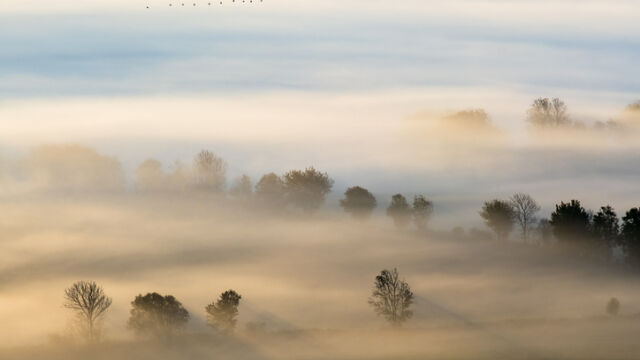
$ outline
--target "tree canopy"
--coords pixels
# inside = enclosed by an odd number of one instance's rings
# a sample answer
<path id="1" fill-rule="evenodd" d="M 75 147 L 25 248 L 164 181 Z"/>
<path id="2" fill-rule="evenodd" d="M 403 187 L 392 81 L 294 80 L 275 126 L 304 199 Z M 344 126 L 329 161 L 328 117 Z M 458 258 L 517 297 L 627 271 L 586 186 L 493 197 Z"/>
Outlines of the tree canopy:
<path id="1" fill-rule="evenodd" d="M 255 186 L 255 198 L 264 205 L 278 208 L 284 206 L 286 201 L 285 196 L 285 187 L 281 177 L 274 173 L 269 173 L 262 176 L 262 177 Z"/>
<path id="2" fill-rule="evenodd" d="M 170 295 L 164 296 L 154 292 L 144 295 L 138 295 L 131 304 L 130 317 L 128 323 L 129 327 L 139 334 L 160 337 L 168 337 L 180 330 L 186 325 L 189 319 L 189 313 L 176 298 Z"/>
<path id="3" fill-rule="evenodd" d="M 375 278 L 374 286 L 371 297 L 369 299 L 369 303 L 378 315 L 382 316 L 394 326 L 399 326 L 413 316 L 413 312 L 409 308 L 413 303 L 414 296 L 409 285 L 405 281 L 400 279 L 397 269 L 390 270 L 382 270 L 380 274 Z"/>
<path id="4" fill-rule="evenodd" d="M 631 208 L 622 218 L 621 234 L 622 242 L 630 262 L 635 265 L 640 266 L 640 208 Z"/>
<path id="5" fill-rule="evenodd" d="M 403 195 L 399 194 L 392 195 L 392 200 L 389 206 L 387 207 L 386 212 L 389 217 L 391 217 L 396 227 L 401 228 L 406 227 L 411 219 L 412 212 L 406 199 Z"/>
<path id="6" fill-rule="evenodd" d="M 232 331 L 235 327 L 237 320 L 239 302 L 242 297 L 235 290 L 229 290 L 222 293 L 217 301 L 211 303 L 205 308 L 207 315 L 208 324 L 217 329 L 225 331 Z"/>
<path id="7" fill-rule="evenodd" d="M 324 203 L 326 195 L 330 192 L 334 182 L 327 174 L 319 171 L 313 167 L 309 167 L 304 170 L 293 170 L 288 172 L 283 175 L 284 188 L 287 200 L 293 206 L 302 210 L 306 213 L 311 213 L 315 211 Z"/>
<path id="8" fill-rule="evenodd" d="M 360 220 L 368 218 L 377 204 L 376 198 L 366 189 L 359 186 L 355 186 L 347 189 L 344 194 L 345 198 L 340 201 L 341 207 L 355 218 Z"/>
<path id="9" fill-rule="evenodd" d="M 568 203 L 562 202 L 555 207 L 555 211 L 551 214 L 551 218 L 550 222 L 553 227 L 553 232 L 555 237 L 559 241 L 567 243 L 572 242 L 583 242 L 591 240 L 590 217 L 589 213 L 584 209 L 579 200 L 572 200 Z"/>
<path id="10" fill-rule="evenodd" d="M 598 212 L 593 217 L 593 231 L 596 237 L 603 243 L 611 247 L 617 243 L 620 231 L 619 220 L 615 211 L 611 206 L 607 205 L 608 206 L 602 206 Z"/>
<path id="11" fill-rule="evenodd" d="M 433 203 L 425 198 L 423 195 L 416 195 L 413 200 L 412 209 L 412 214 L 414 223 L 417 228 L 423 230 L 427 227 L 427 224 L 433 212 Z"/>
<path id="12" fill-rule="evenodd" d="M 493 230 L 498 238 L 503 240 L 507 238 L 513 227 L 515 214 L 513 208 L 509 202 L 496 199 L 491 201 L 485 202 L 480 212 L 480 216 L 484 219 L 487 226 Z"/>

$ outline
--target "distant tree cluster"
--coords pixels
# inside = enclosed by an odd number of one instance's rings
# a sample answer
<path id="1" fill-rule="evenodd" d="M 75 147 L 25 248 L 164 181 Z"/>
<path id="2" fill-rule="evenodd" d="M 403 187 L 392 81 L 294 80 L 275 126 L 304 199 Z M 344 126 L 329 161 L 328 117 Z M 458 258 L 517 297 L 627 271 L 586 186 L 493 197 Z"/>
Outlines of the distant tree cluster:
<path id="1" fill-rule="evenodd" d="M 302 170 L 292 170 L 280 175 L 273 173 L 264 174 L 254 185 L 250 177 L 245 174 L 235 180 L 227 193 L 230 197 L 243 203 L 252 202 L 260 207 L 273 210 L 295 209 L 306 215 L 314 213 L 323 205 L 334 184 L 334 180 L 325 172 L 321 172 L 313 167 L 309 167 Z M 160 162 L 150 159 L 143 162 L 136 171 L 136 189 L 141 193 L 151 193 L 165 190 L 169 187 L 175 189 L 188 189 L 218 195 L 226 195 L 226 162 L 211 151 L 203 150 L 195 156 L 193 169 L 190 173 L 184 165 L 177 163 L 173 174 L 168 175 L 164 173 Z M 417 229 L 425 230 L 433 212 L 433 203 L 422 195 L 415 195 L 410 205 L 401 193 L 392 196 L 390 205 L 386 208 L 386 213 L 393 221 L 396 227 L 403 229 L 413 222 Z M 366 188 L 359 186 L 352 186 L 345 191 L 344 198 L 340 200 L 340 206 L 356 220 L 363 221 L 369 219 L 378 204 L 375 196 Z M 482 112 L 463 115 L 479 119 L 483 117 Z"/>
<path id="2" fill-rule="evenodd" d="M 172 337 L 184 329 L 190 318 L 188 310 L 172 295 L 164 296 L 155 292 L 139 295 L 131 302 L 130 316 L 127 323 L 128 327 L 140 336 L 148 337 L 165 340 Z M 94 282 L 78 281 L 65 290 L 65 300 L 64 305 L 75 313 L 82 332 L 91 343 L 100 340 L 100 328 L 101 322 L 112 303 L 112 299 L 106 296 L 102 288 Z M 223 332 L 232 332 L 235 327 L 241 296 L 233 290 L 229 290 L 222 293 L 219 299 L 206 307 L 207 320 L 209 325 Z"/>
<path id="3" fill-rule="evenodd" d="M 513 228 L 517 224 L 524 242 L 529 240 L 533 225 L 537 222 L 536 214 L 540 211 L 540 207 L 534 199 L 530 195 L 522 193 L 516 193 L 508 200 L 503 200 L 495 199 L 484 203 L 480 212 L 480 215 L 484 220 L 487 226 L 492 229 L 498 238 L 503 240 L 507 239 Z"/>
<path id="4" fill-rule="evenodd" d="M 134 186 L 139 193 L 199 191 L 219 195 L 225 194 L 241 200 L 258 199 L 269 206 L 284 207 L 289 205 L 307 213 L 315 211 L 324 201 L 325 196 L 331 191 L 333 180 L 312 167 L 301 170 L 293 170 L 281 175 L 272 173 L 264 175 L 255 185 L 249 175 L 242 175 L 231 183 L 227 181 L 228 164 L 223 158 L 208 150 L 203 150 L 196 154 L 190 164 L 176 162 L 167 169 L 156 159 L 146 159 L 134 171 Z M 123 192 L 127 188 L 125 172 L 117 158 L 100 154 L 95 150 L 81 145 L 44 145 L 32 149 L 27 155 L 17 178 L 30 180 L 37 189 L 67 192 Z M 533 100 L 526 111 L 526 122 L 536 129 L 547 129 L 588 128 L 578 120 L 572 117 L 565 102 L 559 98 L 540 97 Z M 474 138 L 480 133 L 485 137 L 501 132 L 491 124 L 490 116 L 483 109 L 469 109 L 456 112 L 441 119 L 445 128 L 457 133 L 461 130 L 469 130 Z M 614 129 L 619 134 L 635 133 L 626 130 L 640 130 L 640 99 L 625 107 L 619 114 L 605 122 L 595 122 L 593 130 Z M 355 217 L 361 219 L 366 216 L 366 212 L 348 210 Z"/>
<path id="5" fill-rule="evenodd" d="M 400 229 L 406 228 L 412 221 L 417 228 L 421 230 L 425 230 L 430 219 L 433 212 L 433 203 L 425 198 L 423 195 L 415 195 L 411 206 L 402 194 L 395 194 L 386 210 L 387 215 L 391 217 L 396 227 Z"/>
<path id="6" fill-rule="evenodd" d="M 564 101 L 558 98 L 549 98 L 541 97 L 534 100 L 527 111 L 526 119 L 528 123 L 537 129 L 569 128 L 584 129 L 588 128 L 585 124 L 572 118 L 569 114 L 568 108 Z M 621 130 L 636 130 L 640 129 L 640 100 L 626 106 L 618 117 L 604 122 L 598 121 L 594 123 L 593 129 L 598 130 L 614 130 L 619 132 Z"/>
<path id="7" fill-rule="evenodd" d="M 640 208 L 632 208 L 620 219 L 614 209 L 610 205 L 603 206 L 595 213 L 584 208 L 578 200 L 572 200 L 557 204 L 549 219 L 537 219 L 536 214 L 540 211 L 540 207 L 530 195 L 518 193 L 512 196 L 508 201 L 495 199 L 484 203 L 480 213 L 486 224 L 496 235 L 500 239 L 507 239 L 514 225 L 518 225 L 523 240 L 527 242 L 531 235 L 532 231 L 537 230 L 542 241 L 547 243 L 552 236 L 560 244 L 581 249 L 581 253 L 603 257 L 608 257 L 611 253 L 613 248 L 618 246 L 623 249 L 629 263 L 640 266 Z"/>
<path id="8" fill-rule="evenodd" d="M 136 296 L 132 302 L 127 326 L 139 336 L 166 341 L 183 331 L 191 317 L 189 311 L 172 295 L 162 295 L 156 292 Z M 412 317 L 413 313 L 410 308 L 413 303 L 414 295 L 408 283 L 399 277 L 399 272 L 395 268 L 391 270 L 383 270 L 375 279 L 374 288 L 368 302 L 377 314 L 383 317 L 391 324 L 397 327 Z M 95 342 L 99 340 L 101 322 L 113 301 L 107 296 L 102 288 L 92 281 L 78 281 L 65 290 L 65 306 L 74 312 L 83 332 L 89 342 Z M 232 333 L 236 327 L 241 295 L 231 289 L 222 293 L 218 298 L 205 307 L 206 318 L 209 326 L 223 333 Z M 248 329 L 254 331 L 265 328 L 264 324 L 248 323 Z"/>
<path id="9" fill-rule="evenodd" d="M 558 126 L 566 126 L 571 124 L 566 104 L 558 98 L 549 99 L 540 97 L 534 100 L 527 112 L 527 121 L 535 126 L 547 127 Z"/>
<path id="10" fill-rule="evenodd" d="M 324 203 L 327 195 L 332 189 L 334 182 L 325 172 L 318 171 L 313 167 L 309 167 L 303 170 L 291 170 L 280 176 L 274 173 L 270 173 L 263 175 L 254 186 L 250 177 L 244 174 L 234 180 L 227 192 L 227 163 L 213 152 L 207 150 L 203 150 L 195 156 L 191 169 L 177 162 L 173 174 L 165 174 L 160 163 L 152 159 L 147 160 L 138 167 L 135 173 L 136 190 L 143 193 L 173 190 L 191 190 L 206 194 L 221 196 L 226 195 L 245 203 L 254 201 L 262 206 L 274 209 L 283 209 L 288 206 L 297 209 L 306 214 L 310 214 L 318 210 Z"/>

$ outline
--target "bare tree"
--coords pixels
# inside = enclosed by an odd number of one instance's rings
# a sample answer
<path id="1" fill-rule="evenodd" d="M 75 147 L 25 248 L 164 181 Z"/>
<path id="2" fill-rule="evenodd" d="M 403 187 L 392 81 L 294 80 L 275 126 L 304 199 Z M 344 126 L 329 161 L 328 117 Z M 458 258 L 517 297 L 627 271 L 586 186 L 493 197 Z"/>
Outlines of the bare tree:
<path id="1" fill-rule="evenodd" d="M 520 227 L 522 238 L 524 242 L 528 241 L 531 229 L 536 221 L 536 213 L 540 211 L 540 207 L 538 204 L 530 195 L 522 193 L 515 193 L 510 199 L 511 206 L 513 207 L 515 221 Z"/>
<path id="2" fill-rule="evenodd" d="M 212 152 L 205 150 L 203 150 L 196 155 L 194 163 L 195 179 L 196 185 L 199 189 L 211 191 L 220 193 L 224 191 L 226 187 L 226 175 L 227 165 L 225 161 Z"/>
<path id="3" fill-rule="evenodd" d="M 98 340 L 97 324 L 110 306 L 112 302 L 111 298 L 107 297 L 104 293 L 103 289 L 94 282 L 78 281 L 65 290 L 65 301 L 64 306 L 74 311 L 85 328 L 89 339 L 92 342 Z"/>
<path id="4" fill-rule="evenodd" d="M 567 107 L 565 103 L 558 98 L 548 99 L 550 98 L 536 98 L 527 112 L 527 119 L 532 125 L 544 127 L 545 126 L 561 126 L 570 124 L 570 119 L 567 112 Z"/>
<path id="5" fill-rule="evenodd" d="M 397 269 L 395 267 L 392 271 L 388 270 L 382 270 L 380 275 L 376 276 L 372 295 L 368 301 L 378 315 L 384 317 L 394 326 L 399 326 L 405 321 L 413 316 L 413 312 L 409 309 L 413 302 L 413 294 L 409 286 L 405 281 L 400 279 Z"/>
<path id="6" fill-rule="evenodd" d="M 221 294 L 218 300 L 210 304 L 205 308 L 207 315 L 209 325 L 213 327 L 221 330 L 230 332 L 234 329 L 237 321 L 236 318 L 238 314 L 238 308 L 241 297 L 235 290 L 228 290 Z"/>

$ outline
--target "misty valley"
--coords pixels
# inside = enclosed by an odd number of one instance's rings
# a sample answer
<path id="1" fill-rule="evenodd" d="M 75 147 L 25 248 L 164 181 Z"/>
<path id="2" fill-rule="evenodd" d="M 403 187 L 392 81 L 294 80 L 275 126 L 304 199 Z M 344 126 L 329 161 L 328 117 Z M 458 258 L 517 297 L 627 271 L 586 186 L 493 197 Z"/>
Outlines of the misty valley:
<path id="1" fill-rule="evenodd" d="M 141 162 L 128 178 L 118 159 L 81 145 L 43 145 L 5 163 L 5 185 L 12 190 L 0 204 L 3 249 L 0 276 L 2 334 L 1 359 L 74 359 L 87 358 L 176 359 L 225 358 L 244 359 L 632 359 L 639 350 L 634 334 L 640 327 L 640 290 L 638 277 L 640 258 L 640 209 L 618 210 L 608 204 L 591 211 L 577 199 L 564 199 L 543 206 L 527 193 L 515 193 L 499 198 L 446 205 L 447 200 L 426 194 L 390 194 L 384 197 L 356 184 L 333 196 L 335 181 L 329 174 L 313 167 L 261 175 L 256 181 L 246 174 L 228 180 L 229 163 L 210 150 L 201 150 L 188 162 L 176 162 L 169 167 L 154 158 Z M 473 124 L 486 119 L 483 112 L 461 112 L 445 120 Z M 472 206 L 471 211 L 440 214 L 449 221 L 436 223 L 440 208 Z"/>
<path id="2" fill-rule="evenodd" d="M 0 360 L 640 360 L 640 4 L 640 0 L 192 0 L 0 0 L 0 325 Z"/>

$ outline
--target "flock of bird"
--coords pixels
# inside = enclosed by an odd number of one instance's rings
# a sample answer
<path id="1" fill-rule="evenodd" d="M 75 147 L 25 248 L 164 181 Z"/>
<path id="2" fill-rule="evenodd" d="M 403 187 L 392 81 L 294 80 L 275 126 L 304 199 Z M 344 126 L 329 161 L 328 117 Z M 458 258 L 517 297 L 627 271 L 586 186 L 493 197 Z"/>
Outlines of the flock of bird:
<path id="1" fill-rule="evenodd" d="M 242 3 L 252 3 L 255 1 L 253 0 L 242 0 Z M 183 2 L 181 3 L 176 3 L 175 6 L 185 6 L 185 3 Z M 174 5 L 174 3 L 169 3 L 168 5 L 169 7 L 173 7 Z M 212 4 L 213 3 L 209 2 L 208 1 L 207 6 L 211 6 Z M 223 1 L 219 1 L 219 5 L 223 5 Z M 192 3 L 192 6 L 197 6 L 197 3 L 193 2 L 195 3 Z M 254 0 L 257 2 L 263 2 L 263 0 Z M 149 9 L 152 7 L 148 5 L 147 4 L 146 8 Z M 231 0 L 232 3 L 236 3 L 236 0 Z"/>

